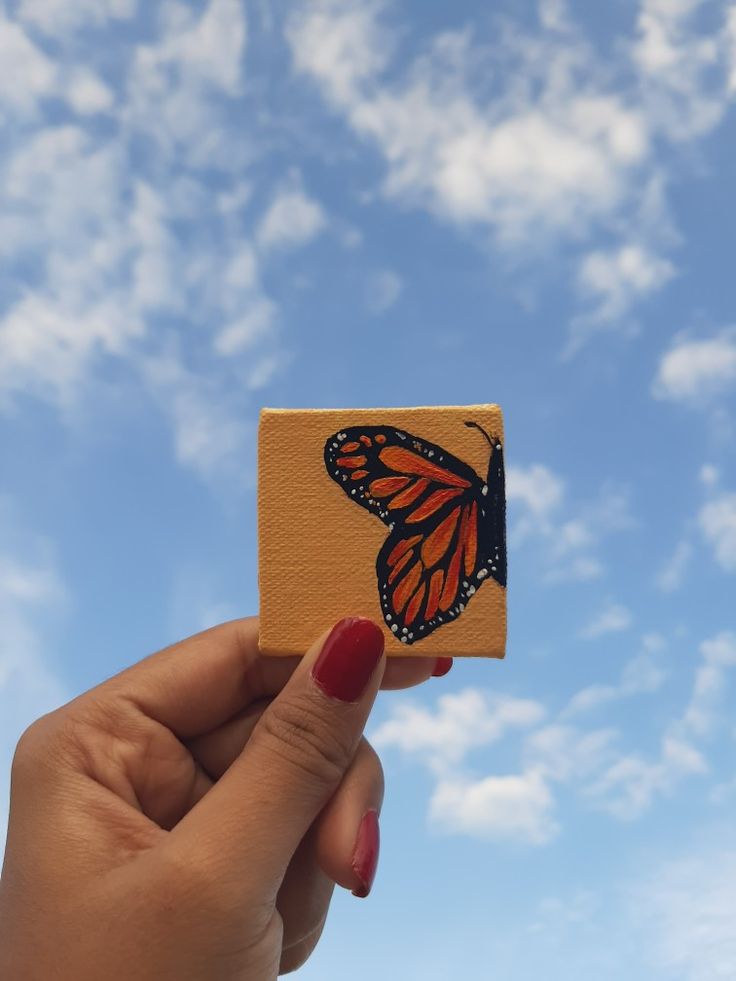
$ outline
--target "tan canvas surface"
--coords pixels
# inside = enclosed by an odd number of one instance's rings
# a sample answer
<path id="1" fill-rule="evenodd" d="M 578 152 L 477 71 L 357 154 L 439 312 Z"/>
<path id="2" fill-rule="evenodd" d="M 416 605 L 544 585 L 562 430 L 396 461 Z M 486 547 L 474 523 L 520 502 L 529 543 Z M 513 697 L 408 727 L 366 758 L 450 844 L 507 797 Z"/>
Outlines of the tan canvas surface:
<path id="1" fill-rule="evenodd" d="M 333 434 L 354 426 L 392 426 L 433 443 L 467 463 L 485 481 L 491 449 L 481 433 L 464 425 L 470 419 L 503 441 L 502 410 L 494 404 L 480 406 L 349 410 L 262 410 L 259 431 L 258 496 L 261 650 L 272 655 L 302 654 L 321 633 L 344 615 L 360 615 L 372 618 L 384 628 L 388 655 L 504 657 L 506 633 L 506 590 L 490 578 L 484 581 L 458 618 L 409 646 L 400 643 L 384 621 L 377 584 L 376 557 L 390 531 L 379 518 L 352 502 L 328 473 L 324 461 L 325 441 Z"/>

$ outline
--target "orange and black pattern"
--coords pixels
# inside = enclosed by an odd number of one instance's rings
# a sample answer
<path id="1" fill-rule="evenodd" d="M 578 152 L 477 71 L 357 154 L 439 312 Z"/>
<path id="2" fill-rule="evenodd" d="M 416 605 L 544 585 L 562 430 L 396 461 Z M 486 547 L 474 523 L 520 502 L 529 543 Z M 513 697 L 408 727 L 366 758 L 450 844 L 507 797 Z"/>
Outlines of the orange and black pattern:
<path id="1" fill-rule="evenodd" d="M 491 448 L 487 479 L 483 481 L 471 467 L 434 444 L 393 427 L 351 427 L 336 433 L 325 442 L 324 456 L 327 473 L 353 501 L 383 520 L 390 532 L 377 557 L 376 566 L 380 600 L 385 622 L 402 643 L 413 644 L 459 616 L 487 576 L 506 587 L 505 501 L 503 451 L 500 439 L 489 435 L 475 423 L 465 423 L 483 433 Z"/>

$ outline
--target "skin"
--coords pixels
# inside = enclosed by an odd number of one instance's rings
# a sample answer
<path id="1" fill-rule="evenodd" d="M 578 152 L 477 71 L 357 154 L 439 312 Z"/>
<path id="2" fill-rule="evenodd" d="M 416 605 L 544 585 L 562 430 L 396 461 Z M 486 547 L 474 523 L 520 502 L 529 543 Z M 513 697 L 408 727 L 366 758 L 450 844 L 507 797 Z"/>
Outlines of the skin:
<path id="1" fill-rule="evenodd" d="M 320 938 L 335 883 L 353 891 L 362 885 L 351 865 L 359 823 L 368 809 L 381 807 L 384 787 L 380 761 L 361 733 L 379 688 L 406 688 L 430 677 L 436 659 L 382 657 L 362 697 L 349 704 L 327 696 L 309 674 L 327 633 L 301 658 L 264 658 L 258 653 L 256 618 L 226 623 L 156 653 L 35 722 L 22 736 L 13 761 L 8 839 L 0 886 L 0 977 L 22 981 L 100 981 L 236 981 L 267 981 L 302 966 Z"/>

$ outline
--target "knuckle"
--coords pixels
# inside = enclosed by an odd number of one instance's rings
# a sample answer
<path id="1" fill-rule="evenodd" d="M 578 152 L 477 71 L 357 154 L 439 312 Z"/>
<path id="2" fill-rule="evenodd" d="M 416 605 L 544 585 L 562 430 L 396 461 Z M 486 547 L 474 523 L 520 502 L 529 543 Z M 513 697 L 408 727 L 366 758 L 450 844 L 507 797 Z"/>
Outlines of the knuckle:
<path id="1" fill-rule="evenodd" d="M 374 748 L 366 738 L 362 737 L 359 751 L 365 762 L 364 763 L 382 799 L 385 787 L 384 773 L 382 763 L 379 756 Z"/>
<path id="2" fill-rule="evenodd" d="M 40 765 L 46 761 L 54 751 L 55 741 L 59 726 L 57 712 L 52 712 L 40 717 L 29 725 L 22 733 L 17 743 L 11 765 L 11 776 L 16 780 L 23 777 L 27 773 L 36 773 Z"/>
<path id="3" fill-rule="evenodd" d="M 350 763 L 355 751 L 356 738 L 344 721 L 321 708 L 316 701 L 302 695 L 283 694 L 274 700 L 261 718 L 253 735 L 266 742 L 269 749 L 279 755 L 290 765 L 303 771 L 310 777 L 324 784 L 334 785 L 339 782 Z"/>

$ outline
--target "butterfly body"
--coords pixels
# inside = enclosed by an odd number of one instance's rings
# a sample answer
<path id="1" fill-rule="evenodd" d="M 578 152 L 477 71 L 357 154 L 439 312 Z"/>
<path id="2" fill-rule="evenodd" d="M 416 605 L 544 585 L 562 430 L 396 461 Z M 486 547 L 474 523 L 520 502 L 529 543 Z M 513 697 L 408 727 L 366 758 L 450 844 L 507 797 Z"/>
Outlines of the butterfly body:
<path id="1" fill-rule="evenodd" d="M 491 445 L 487 480 L 483 481 L 472 467 L 437 445 L 401 429 L 388 426 L 349 427 L 332 435 L 325 443 L 324 456 L 327 472 L 350 499 L 378 517 L 390 531 L 377 556 L 376 569 L 380 601 L 385 623 L 402 643 L 413 644 L 459 616 L 487 577 L 506 587 L 505 505 L 503 452 L 500 440 L 489 436 L 476 423 L 465 423 L 480 430 Z"/>

